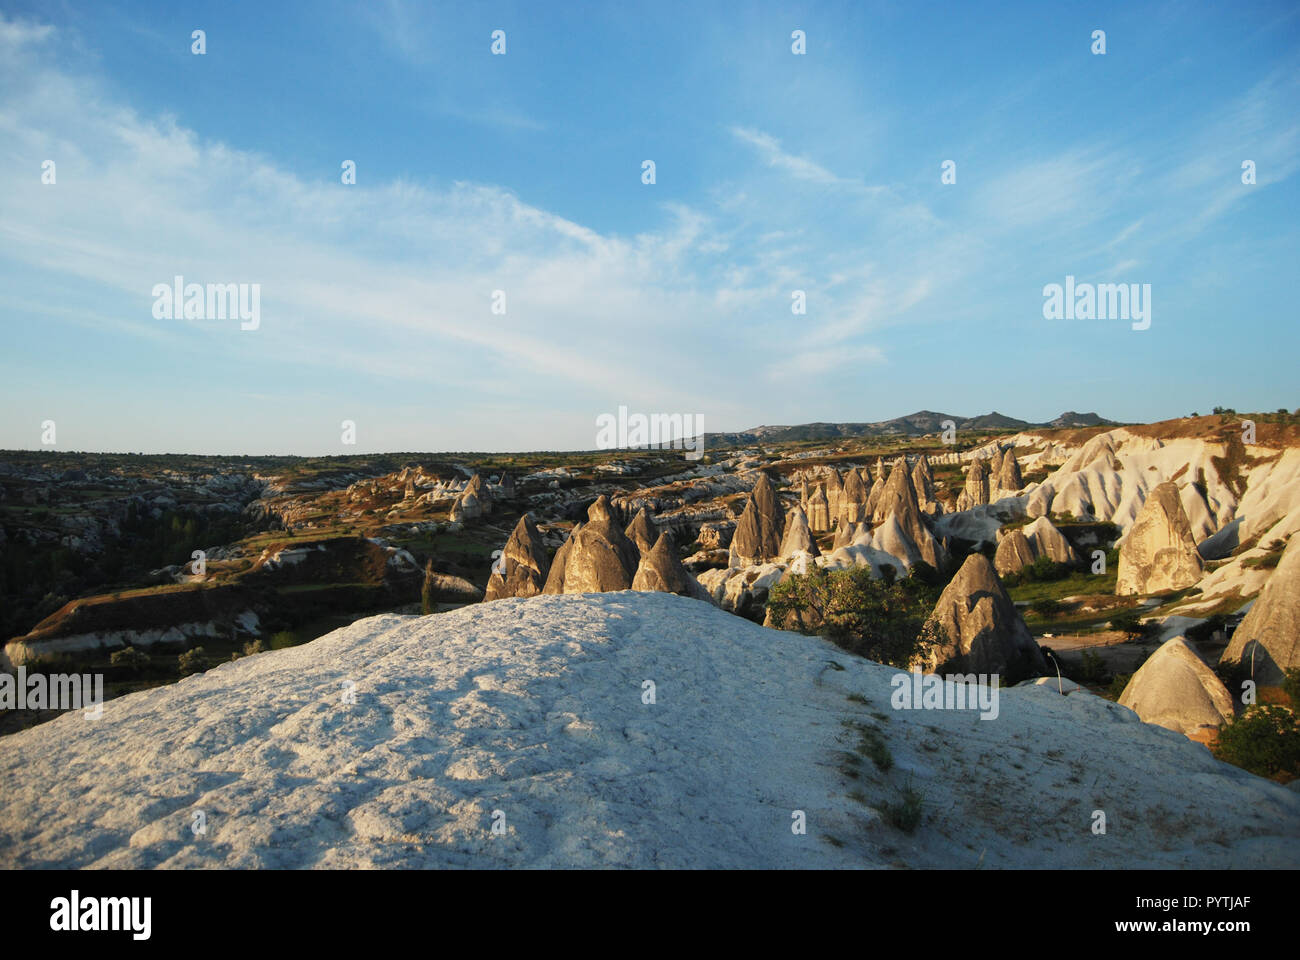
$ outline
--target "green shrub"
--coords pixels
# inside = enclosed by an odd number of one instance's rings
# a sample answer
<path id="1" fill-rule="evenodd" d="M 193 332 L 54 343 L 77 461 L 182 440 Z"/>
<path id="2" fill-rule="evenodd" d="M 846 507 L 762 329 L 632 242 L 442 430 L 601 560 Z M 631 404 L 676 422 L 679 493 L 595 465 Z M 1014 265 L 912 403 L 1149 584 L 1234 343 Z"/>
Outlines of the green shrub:
<path id="1" fill-rule="evenodd" d="M 150 665 L 151 660 L 148 655 L 130 646 L 114 652 L 110 655 L 110 666 L 121 668 L 133 673 L 140 673 Z"/>
<path id="2" fill-rule="evenodd" d="M 178 660 L 179 673 L 182 677 L 207 670 L 210 665 L 205 653 L 204 648 L 200 646 L 179 655 Z"/>
<path id="3" fill-rule="evenodd" d="M 1221 659 L 1214 669 L 1216 673 L 1224 685 L 1235 698 L 1240 698 L 1243 683 L 1251 678 L 1251 667 L 1249 661 L 1243 662 L 1239 660 L 1227 660 Z"/>
<path id="4" fill-rule="evenodd" d="M 1118 614 L 1108 622 L 1112 629 L 1126 633 L 1132 638 L 1141 638 L 1154 633 L 1159 629 L 1158 624 L 1145 624 L 1140 621 L 1138 615 L 1132 613 Z"/>
<path id="5" fill-rule="evenodd" d="M 1063 579 L 1071 573 L 1073 568 L 1068 564 L 1055 562 L 1049 557 L 1043 556 L 1021 568 L 1017 583 L 1051 582 Z"/>
<path id="6" fill-rule="evenodd" d="M 860 753 L 872 760 L 876 767 L 883 772 L 892 768 L 893 764 L 892 754 L 880 731 L 871 727 L 863 727 L 858 749 Z"/>
<path id="7" fill-rule="evenodd" d="M 1060 614 L 1064 608 L 1064 604 L 1058 599 L 1050 597 L 1045 597 L 1030 602 L 1030 610 L 1039 615 L 1047 618 L 1051 618 Z"/>
<path id="8" fill-rule="evenodd" d="M 910 572 L 910 577 L 925 585 L 933 587 L 942 587 L 944 583 L 938 570 L 928 563 L 922 560 L 915 563 Z"/>
<path id="9" fill-rule="evenodd" d="M 431 558 L 426 563 L 426 568 L 421 590 L 421 597 L 422 613 L 426 615 L 435 612 L 436 604 L 432 599 L 433 591 L 434 574 Z"/>
<path id="10" fill-rule="evenodd" d="M 1214 636 L 1215 632 L 1226 628 L 1227 618 L 1225 614 L 1215 614 L 1202 623 L 1187 629 L 1184 633 L 1188 639 L 1199 642 L 1208 641 Z"/>
<path id="11" fill-rule="evenodd" d="M 1071 677 L 1078 682 L 1085 684 L 1101 684 L 1108 678 L 1109 674 L 1100 655 L 1093 650 L 1083 650 L 1081 654 L 1081 662 L 1076 671 L 1077 676 Z"/>
<path id="12" fill-rule="evenodd" d="M 274 650 L 283 649 L 299 645 L 300 641 L 297 634 L 292 631 L 287 630 L 277 632 L 271 636 L 270 648 Z"/>
<path id="13" fill-rule="evenodd" d="M 1131 679 L 1134 674 L 1128 673 L 1116 674 L 1112 676 L 1107 691 L 1108 697 L 1115 701 L 1119 700 Z"/>
<path id="14" fill-rule="evenodd" d="M 1219 758 L 1263 777 L 1290 779 L 1300 776 L 1300 719 L 1294 711 L 1280 706 L 1256 705 L 1248 708 L 1243 715 L 1231 719 L 1221 728 L 1214 751 Z"/>
<path id="15" fill-rule="evenodd" d="M 1112 629 L 1130 634 L 1139 633 L 1142 629 L 1138 618 L 1135 614 L 1118 614 L 1110 619 L 1109 625 Z"/>
<path id="16" fill-rule="evenodd" d="M 902 789 L 900 801 L 893 803 L 885 803 L 882 812 L 887 822 L 906 833 L 910 834 L 914 832 L 921 822 L 924 796 L 909 784 Z"/>
<path id="17" fill-rule="evenodd" d="M 1293 709 L 1300 709 L 1300 668 L 1292 668 L 1285 671 L 1285 677 L 1282 685 L 1284 693 L 1288 696 L 1291 705 Z"/>
<path id="18" fill-rule="evenodd" d="M 1119 539 L 1122 534 L 1121 528 L 1113 522 L 1107 521 L 1098 521 L 1094 528 L 1100 540 L 1104 542 L 1113 543 Z M 1116 563 L 1118 559 L 1118 547 L 1113 552 L 1116 554 Z"/>

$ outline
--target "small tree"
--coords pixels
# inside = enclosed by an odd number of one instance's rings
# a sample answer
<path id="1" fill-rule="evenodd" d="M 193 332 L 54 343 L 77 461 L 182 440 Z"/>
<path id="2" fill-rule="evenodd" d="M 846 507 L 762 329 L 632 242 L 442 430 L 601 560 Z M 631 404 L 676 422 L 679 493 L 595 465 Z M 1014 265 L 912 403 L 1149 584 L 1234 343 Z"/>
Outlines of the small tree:
<path id="1" fill-rule="evenodd" d="M 1128 634 L 1130 639 L 1139 639 L 1147 635 L 1152 630 L 1152 625 L 1143 624 L 1135 613 L 1123 613 L 1112 618 L 1109 622 L 1110 627 L 1114 630 Z"/>
<path id="2" fill-rule="evenodd" d="M 938 588 L 911 576 L 892 581 L 872 578 L 870 567 L 854 567 L 828 572 L 820 569 L 789 577 L 773 587 L 768 600 L 768 608 L 774 623 L 785 623 L 788 613 L 811 611 L 813 621 L 820 624 L 819 631 L 843 648 L 881 663 L 905 668 L 915 655 L 922 654 L 927 643 L 934 643 L 938 640 L 922 628 L 940 593 Z M 884 566 L 881 573 L 894 569 L 890 566 Z"/>

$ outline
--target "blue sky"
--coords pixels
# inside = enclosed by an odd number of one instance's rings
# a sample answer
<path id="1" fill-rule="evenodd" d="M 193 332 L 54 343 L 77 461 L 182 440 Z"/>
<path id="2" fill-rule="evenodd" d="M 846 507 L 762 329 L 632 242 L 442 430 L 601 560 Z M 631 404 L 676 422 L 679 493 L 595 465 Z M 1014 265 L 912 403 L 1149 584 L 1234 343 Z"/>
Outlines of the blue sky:
<path id="1" fill-rule="evenodd" d="M 1300 7 L 1280 4 L 631 4 L 77 3 L 0 1 L 0 448 L 39 448 L 42 421 L 55 420 L 58 449 L 257 454 L 592 448 L 601 412 L 698 413 L 708 431 L 814 420 L 878 420 L 925 409 L 1049 419 L 1069 408 L 1127 420 L 1161 419 L 1223 404 L 1250 411 L 1297 407 L 1300 120 Z M 1152 327 L 1136 332 L 1123 320 L 1044 320 L 1042 287 L 1065 280 L 1151 284 Z M 226 320 L 155 320 L 151 289 L 179 274 L 194 283 L 259 283 L 262 321 L 254 332 Z M 356 446 L 341 445 L 341 420 L 356 422 Z M 791 291 L 806 290 L 807 314 L 791 314 Z M 357 184 L 340 183 L 342 161 L 356 161 Z M 494 29 L 506 31 L 506 55 L 489 52 Z M 1106 30 L 1106 55 L 1090 53 L 1094 29 Z M 191 54 L 192 30 L 206 31 L 206 54 Z M 807 54 L 791 54 L 794 29 L 806 31 Z M 1257 183 L 1241 183 L 1241 161 L 1255 161 Z M 56 161 L 56 184 L 41 183 L 43 161 Z M 506 291 L 506 315 L 490 312 L 496 289 Z M 640 182 L 645 159 L 656 162 L 656 184 Z M 944 160 L 956 163 L 956 183 L 940 183 Z"/>

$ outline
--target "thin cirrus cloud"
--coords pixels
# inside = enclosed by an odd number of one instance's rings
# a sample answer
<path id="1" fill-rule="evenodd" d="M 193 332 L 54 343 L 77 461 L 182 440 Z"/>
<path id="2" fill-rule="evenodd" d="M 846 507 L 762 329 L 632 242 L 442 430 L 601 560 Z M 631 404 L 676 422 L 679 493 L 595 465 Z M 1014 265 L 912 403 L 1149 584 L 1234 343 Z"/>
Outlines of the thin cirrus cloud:
<path id="1" fill-rule="evenodd" d="M 729 131 L 735 139 L 753 148 L 767 164 L 794 179 L 822 186 L 839 188 L 866 196 L 877 196 L 886 193 L 886 187 L 869 185 L 861 181 L 840 177 L 809 158 L 789 153 L 783 149 L 779 140 L 760 130 L 739 126 L 732 126 Z"/>

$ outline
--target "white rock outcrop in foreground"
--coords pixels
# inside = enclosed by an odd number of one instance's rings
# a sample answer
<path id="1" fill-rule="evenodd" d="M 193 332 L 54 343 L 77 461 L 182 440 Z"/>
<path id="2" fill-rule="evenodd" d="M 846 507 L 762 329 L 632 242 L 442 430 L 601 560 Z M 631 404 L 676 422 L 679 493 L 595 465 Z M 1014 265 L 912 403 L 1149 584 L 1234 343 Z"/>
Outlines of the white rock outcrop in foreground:
<path id="1" fill-rule="evenodd" d="M 252 656 L 171 685 L 108 701 L 99 721 L 73 713 L 5 738 L 0 758 L 0 867 L 889 867 L 1300 867 L 1300 794 L 1218 762 L 1201 745 L 1139 721 L 1132 712 L 1093 696 L 1060 696 L 1052 686 L 1000 690 L 998 719 L 980 720 L 977 711 L 890 709 L 892 670 L 852 657 L 820 639 L 759 628 L 697 601 L 664 593 L 619 593 L 508 598 L 429 617 L 370 617 L 303 646 Z M 892 770 L 851 781 L 839 770 L 860 735 L 844 722 L 878 726 L 895 761 Z M 878 812 L 909 783 L 924 794 L 922 827 L 910 836 L 885 823 Z M 1098 839 L 1089 828 L 1098 797 L 1105 797 L 1109 835 Z M 190 830 L 197 810 L 207 813 L 205 837 Z M 795 810 L 806 815 L 806 835 L 790 830 Z M 502 811 L 505 834 L 492 836 L 493 811 Z M 346 680 L 355 683 L 356 704 L 343 703 Z M 642 702 L 646 680 L 655 683 L 655 703 Z"/>

